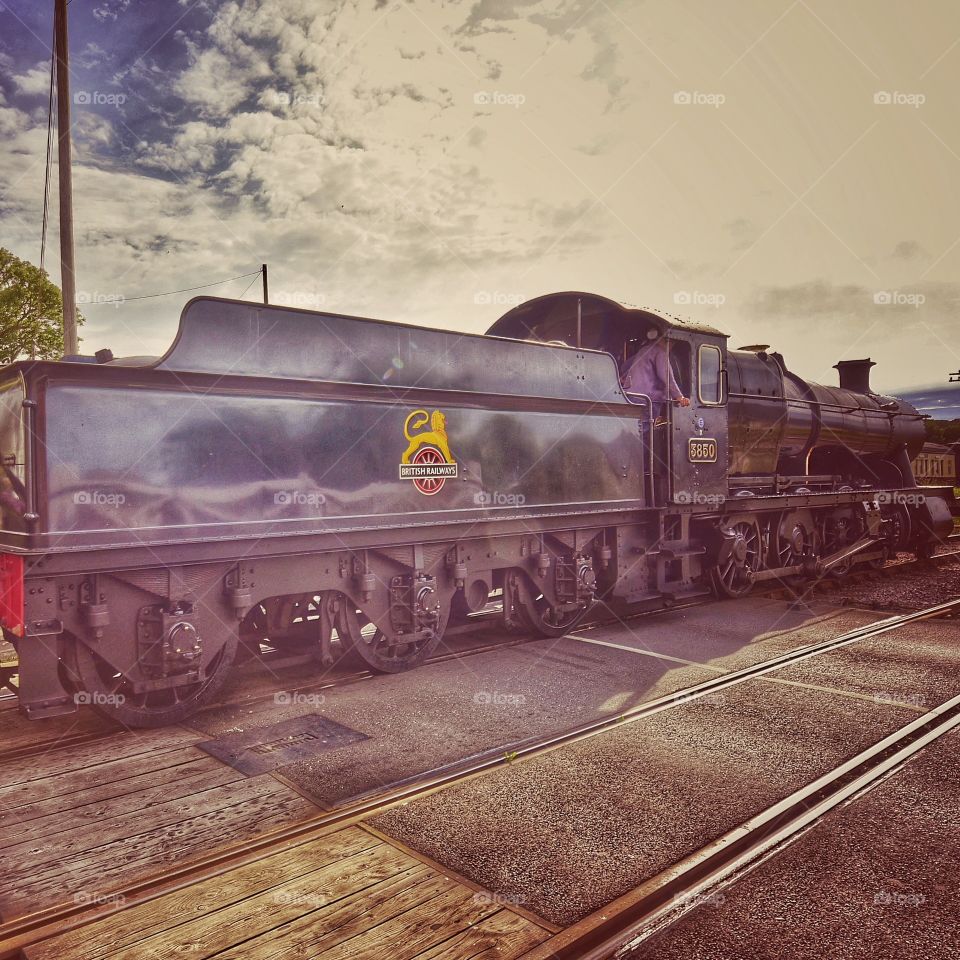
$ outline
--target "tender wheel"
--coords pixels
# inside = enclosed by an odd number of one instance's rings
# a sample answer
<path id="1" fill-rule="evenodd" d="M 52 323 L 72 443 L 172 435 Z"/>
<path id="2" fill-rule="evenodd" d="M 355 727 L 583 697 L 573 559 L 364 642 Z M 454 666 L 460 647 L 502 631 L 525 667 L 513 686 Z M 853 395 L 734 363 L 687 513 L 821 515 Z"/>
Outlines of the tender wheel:
<path id="1" fill-rule="evenodd" d="M 319 657 L 320 651 L 320 615 L 317 596 L 306 595 L 268 598 L 252 608 L 241 623 L 240 633 L 242 643 L 255 655 L 259 654 L 259 644 L 266 643 L 278 650 L 286 652 L 304 652 L 314 647 Z"/>
<path id="2" fill-rule="evenodd" d="M 449 614 L 449 606 L 441 608 L 439 621 L 430 637 L 413 640 L 388 634 L 381 629 L 351 602 L 341 602 L 336 621 L 337 634 L 354 660 L 371 669 L 385 673 L 398 673 L 418 666 L 433 652 L 441 640 Z"/>
<path id="3" fill-rule="evenodd" d="M 505 573 L 504 586 L 505 605 L 509 594 L 511 608 L 515 615 L 515 622 L 523 632 L 537 633 L 545 637 L 559 637 L 573 629 L 583 620 L 592 606 L 592 602 L 586 602 L 572 610 L 560 611 L 553 607 L 545 596 L 530 585 L 530 581 L 522 571 L 512 570 Z"/>
<path id="4" fill-rule="evenodd" d="M 211 701 L 220 690 L 231 668 L 238 646 L 237 634 L 231 632 L 223 645 L 206 668 L 205 677 L 201 682 L 184 684 L 166 689 L 139 693 L 135 692 L 130 681 L 81 641 L 74 641 L 76 671 L 83 689 L 76 694 L 79 703 L 88 703 L 104 715 L 127 727 L 157 727 L 180 722 Z"/>
<path id="5" fill-rule="evenodd" d="M 762 547 L 760 531 L 756 523 L 749 521 L 740 521 L 730 526 L 729 531 L 732 535 L 722 546 L 720 559 L 717 564 L 711 571 L 711 578 L 717 594 L 734 598 L 746 595 L 753 587 L 752 574 L 760 568 Z"/>

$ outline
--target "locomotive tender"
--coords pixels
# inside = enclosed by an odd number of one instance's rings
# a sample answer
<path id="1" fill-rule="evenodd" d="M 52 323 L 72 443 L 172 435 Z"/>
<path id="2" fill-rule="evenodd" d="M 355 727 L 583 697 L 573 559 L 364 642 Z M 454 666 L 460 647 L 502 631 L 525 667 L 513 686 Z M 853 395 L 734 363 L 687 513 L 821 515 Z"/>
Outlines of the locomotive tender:
<path id="1" fill-rule="evenodd" d="M 184 307 L 176 341 L 164 357 L 100 362 L 19 361 L 0 370 L 0 620 L 20 659 L 0 680 L 15 686 L 21 710 L 32 719 L 68 712 L 87 701 L 126 725 L 159 725 L 180 720 L 214 697 L 237 656 L 258 655 L 264 645 L 326 666 L 343 657 L 386 673 L 417 666 L 436 648 L 450 619 L 481 611 L 497 596 L 506 626 L 558 637 L 572 628 L 597 599 L 618 607 L 660 606 L 709 592 L 739 597 L 760 581 L 843 574 L 856 562 L 878 563 L 898 548 L 925 554 L 952 529 L 953 491 L 917 488 L 909 463 L 925 441 L 923 418 L 908 404 L 870 392 L 869 361 L 841 362 L 839 389 L 807 383 L 764 347 L 729 350 L 722 332 L 581 292 L 540 296 L 510 311 L 481 336 L 204 296 Z M 666 338 L 674 376 L 691 403 L 658 413 L 657 398 L 624 395 L 617 369 L 652 326 Z"/>

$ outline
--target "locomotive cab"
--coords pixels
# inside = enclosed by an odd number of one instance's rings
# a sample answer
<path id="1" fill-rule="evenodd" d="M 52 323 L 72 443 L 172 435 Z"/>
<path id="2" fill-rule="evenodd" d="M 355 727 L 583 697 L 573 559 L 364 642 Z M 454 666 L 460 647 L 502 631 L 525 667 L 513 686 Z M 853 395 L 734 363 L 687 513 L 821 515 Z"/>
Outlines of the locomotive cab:
<path id="1" fill-rule="evenodd" d="M 613 355 L 622 379 L 638 353 L 662 341 L 673 382 L 689 405 L 672 396 L 671 383 L 656 382 L 644 392 L 623 391 L 624 399 L 638 406 L 638 419 L 643 421 L 651 505 L 715 505 L 724 502 L 728 488 L 727 371 L 727 335 L 710 327 L 689 323 L 650 309 L 631 307 L 597 295 L 572 292 L 548 295 L 523 303 L 500 318 L 487 332 L 491 335 L 601 350 Z"/>
<path id="2" fill-rule="evenodd" d="M 661 479 L 658 499 L 662 502 L 667 499 L 676 504 L 719 505 L 727 498 L 728 452 L 726 365 L 726 336 L 693 329 L 683 329 L 672 326 L 666 335 L 671 362 L 677 382 L 690 405 L 675 400 L 667 405 L 667 460 L 657 472 Z M 655 426 L 654 433 L 663 428 Z"/>

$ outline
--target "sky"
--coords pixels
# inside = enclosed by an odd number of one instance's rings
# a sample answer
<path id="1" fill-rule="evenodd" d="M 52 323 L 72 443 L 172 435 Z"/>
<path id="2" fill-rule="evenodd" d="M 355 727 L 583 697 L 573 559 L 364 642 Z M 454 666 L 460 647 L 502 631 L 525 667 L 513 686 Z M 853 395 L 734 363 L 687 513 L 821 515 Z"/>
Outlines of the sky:
<path id="1" fill-rule="evenodd" d="M 942 384 L 960 367 L 960 123 L 960 6 L 950 0 L 843 0 L 398 0 L 71 0 L 70 19 L 77 275 L 84 352 L 110 346 L 116 355 L 161 354 L 172 342 L 187 293 L 145 300 L 130 299 L 249 274 L 268 262 L 272 302 L 481 333 L 512 305 L 548 291 L 579 289 L 696 319 L 730 332 L 730 346 L 767 342 L 807 379 L 834 384 L 836 360 L 872 356 L 875 390 Z M 0 245 L 39 263 L 52 0 L 0 0 Z M 202 291 L 254 300 L 261 293 L 255 276 Z M 56 207 L 45 266 L 58 281 Z"/>

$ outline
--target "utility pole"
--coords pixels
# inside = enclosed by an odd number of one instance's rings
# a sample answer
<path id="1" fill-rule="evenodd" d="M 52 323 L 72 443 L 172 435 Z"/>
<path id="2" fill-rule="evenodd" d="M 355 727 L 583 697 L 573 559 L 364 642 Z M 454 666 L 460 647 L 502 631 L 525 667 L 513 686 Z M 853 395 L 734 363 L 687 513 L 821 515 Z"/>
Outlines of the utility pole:
<path id="1" fill-rule="evenodd" d="M 269 304 L 268 293 L 268 267 L 266 263 L 264 263 L 261 270 L 262 274 L 263 304 Z"/>
<path id="2" fill-rule="evenodd" d="M 78 353 L 74 259 L 74 243 L 72 197 L 71 146 L 71 109 L 68 56 L 67 0 L 55 0 L 55 37 L 58 139 L 59 201 L 62 298 L 63 302 L 64 342 L 65 355 L 74 355 Z"/>

